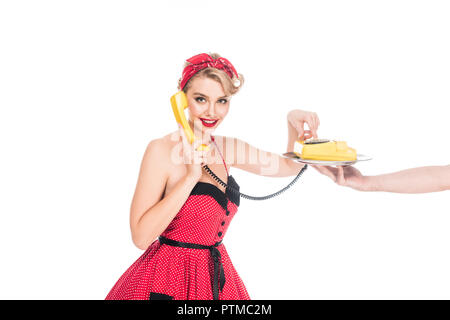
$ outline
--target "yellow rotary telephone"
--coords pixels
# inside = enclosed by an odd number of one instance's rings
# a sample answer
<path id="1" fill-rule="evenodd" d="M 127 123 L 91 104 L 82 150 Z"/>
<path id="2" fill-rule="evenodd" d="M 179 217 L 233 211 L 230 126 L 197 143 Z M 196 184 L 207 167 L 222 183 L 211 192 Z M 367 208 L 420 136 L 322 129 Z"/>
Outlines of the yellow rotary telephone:
<path id="1" fill-rule="evenodd" d="M 343 141 L 332 141 L 325 139 L 310 139 L 305 141 L 297 140 L 294 145 L 294 153 L 302 159 L 309 160 L 334 161 L 353 161 L 357 160 L 357 154 L 355 149 L 348 147 L 347 143 Z"/>
<path id="2" fill-rule="evenodd" d="M 171 103 L 173 112 L 176 120 L 183 128 L 186 136 L 188 140 L 191 144 L 197 139 L 194 134 L 186 118 L 184 110 L 188 107 L 187 97 L 183 91 L 179 91 L 170 98 Z M 209 146 L 202 144 L 196 149 L 199 151 L 209 151 Z"/>

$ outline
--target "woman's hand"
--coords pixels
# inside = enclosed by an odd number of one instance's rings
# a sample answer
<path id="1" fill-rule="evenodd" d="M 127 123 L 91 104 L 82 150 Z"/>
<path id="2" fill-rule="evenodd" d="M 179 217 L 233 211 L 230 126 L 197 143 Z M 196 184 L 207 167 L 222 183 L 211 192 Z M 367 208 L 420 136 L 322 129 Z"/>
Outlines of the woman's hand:
<path id="1" fill-rule="evenodd" d="M 198 181 L 202 174 L 202 166 L 207 163 L 207 155 L 209 151 L 197 151 L 197 149 L 202 143 L 202 139 L 195 139 L 193 143 L 190 144 L 185 134 L 183 127 L 178 123 L 179 132 L 182 142 L 182 154 L 183 162 L 186 166 L 187 170 L 186 176 L 193 179 L 194 181 Z"/>
<path id="2" fill-rule="evenodd" d="M 301 140 L 305 140 L 312 137 L 317 139 L 317 132 L 320 122 L 317 113 L 311 112 L 295 109 L 289 112 L 287 116 L 288 125 L 296 129 L 298 136 Z M 310 130 L 305 130 L 304 124 L 307 123 Z"/>
<path id="3" fill-rule="evenodd" d="M 318 171 L 323 174 L 327 176 L 339 185 L 344 186 L 350 187 L 356 190 L 363 191 L 369 191 L 369 186 L 367 177 L 362 175 L 359 170 L 351 166 L 346 166 L 344 167 L 340 166 L 336 167 L 328 166 L 322 166 L 310 165 Z"/>

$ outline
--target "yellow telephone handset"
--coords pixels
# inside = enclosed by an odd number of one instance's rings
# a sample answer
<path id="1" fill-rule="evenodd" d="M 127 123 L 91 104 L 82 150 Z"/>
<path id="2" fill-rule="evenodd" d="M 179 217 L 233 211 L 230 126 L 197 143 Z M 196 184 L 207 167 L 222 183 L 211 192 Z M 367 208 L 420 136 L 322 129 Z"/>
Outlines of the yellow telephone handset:
<path id="1" fill-rule="evenodd" d="M 178 123 L 183 127 L 185 134 L 190 144 L 192 144 L 196 138 L 185 116 L 184 108 L 185 110 L 188 106 L 186 95 L 183 91 L 179 91 L 170 98 L 170 100 L 175 118 Z M 203 151 L 201 150 L 207 151 L 209 150 L 209 146 L 202 144 L 196 150 Z"/>

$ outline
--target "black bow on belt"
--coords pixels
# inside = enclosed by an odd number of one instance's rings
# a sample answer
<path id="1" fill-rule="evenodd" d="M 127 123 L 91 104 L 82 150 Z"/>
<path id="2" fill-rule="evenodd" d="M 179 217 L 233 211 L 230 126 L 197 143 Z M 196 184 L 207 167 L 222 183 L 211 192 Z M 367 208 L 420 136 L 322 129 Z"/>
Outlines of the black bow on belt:
<path id="1" fill-rule="evenodd" d="M 170 239 L 160 236 L 158 241 L 162 244 L 179 247 L 197 249 L 208 249 L 214 262 L 213 299 L 218 301 L 219 291 L 219 287 L 222 292 L 225 282 L 225 277 L 220 251 L 216 248 L 222 244 L 222 240 L 210 246 L 198 244 L 182 242 Z M 218 284 L 220 285 L 218 288 Z"/>

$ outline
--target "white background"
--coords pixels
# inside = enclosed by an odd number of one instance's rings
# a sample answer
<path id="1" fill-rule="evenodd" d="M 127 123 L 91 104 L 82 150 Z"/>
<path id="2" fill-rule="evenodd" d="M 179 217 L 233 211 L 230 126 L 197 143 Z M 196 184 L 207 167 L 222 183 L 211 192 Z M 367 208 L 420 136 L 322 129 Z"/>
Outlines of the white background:
<path id="1" fill-rule="evenodd" d="M 374 160 L 356 165 L 365 175 L 380 174 L 417 166 L 449 164 L 448 126 L 450 101 L 450 5 L 443 1 L 207 1 L 2 1 L 0 5 L 0 199 L 0 299 L 103 299 L 123 272 L 143 253 L 132 244 L 129 226 L 129 210 L 143 153 L 149 141 L 177 130 L 168 99 L 175 91 L 185 58 L 203 52 L 217 52 L 230 60 L 246 80 L 242 91 L 233 98 L 229 114 L 215 134 L 235 136 L 259 148 L 278 153 L 285 152 L 287 138 L 286 113 L 295 108 L 318 112 L 321 122 L 319 137 L 345 140 L 360 153 L 371 155 Z M 252 299 L 450 299 L 450 218 L 448 192 L 414 195 L 359 192 L 339 186 L 310 168 L 291 190 L 274 199 L 258 203 L 244 199 L 225 239 L 228 252 Z M 233 169 L 232 173 L 244 192 L 259 195 L 276 192 L 294 177 L 268 178 Z"/>

